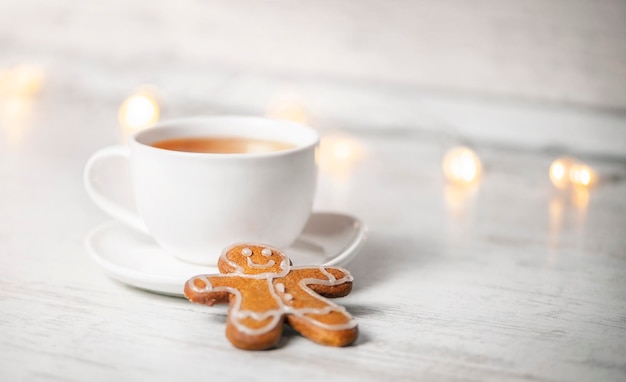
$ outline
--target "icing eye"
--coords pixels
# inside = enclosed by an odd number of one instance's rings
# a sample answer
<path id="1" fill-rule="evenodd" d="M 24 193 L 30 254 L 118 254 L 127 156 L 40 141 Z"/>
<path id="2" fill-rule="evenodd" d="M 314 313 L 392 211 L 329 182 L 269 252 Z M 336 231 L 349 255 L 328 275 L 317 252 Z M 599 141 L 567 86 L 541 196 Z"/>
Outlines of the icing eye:
<path id="1" fill-rule="evenodd" d="M 248 257 L 252 255 L 252 250 L 249 248 L 244 248 L 241 252 L 244 256 Z"/>
<path id="2" fill-rule="evenodd" d="M 261 253 L 262 253 L 263 256 L 268 257 L 272 255 L 272 253 L 271 249 L 267 248 L 264 248 Z"/>

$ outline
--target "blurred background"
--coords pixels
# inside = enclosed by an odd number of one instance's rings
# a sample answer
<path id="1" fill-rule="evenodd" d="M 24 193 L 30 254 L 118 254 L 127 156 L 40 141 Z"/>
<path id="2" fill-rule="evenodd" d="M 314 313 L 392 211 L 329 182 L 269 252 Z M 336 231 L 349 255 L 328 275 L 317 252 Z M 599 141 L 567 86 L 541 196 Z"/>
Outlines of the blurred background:
<path id="1" fill-rule="evenodd" d="M 0 92 L 41 92 L 42 97 L 53 95 L 56 102 L 75 102 L 78 108 L 88 108 L 91 121 L 115 126 L 119 105 L 140 86 L 148 84 L 159 99 L 161 118 L 217 113 L 262 114 L 301 120 L 313 125 L 349 131 L 378 131 L 435 136 L 463 142 L 623 157 L 626 153 L 626 2 L 619 0 L 452 0 L 430 1 L 334 0 L 134 1 L 0 0 Z M 2 118 L 15 118 L 15 105 L 5 106 Z"/>

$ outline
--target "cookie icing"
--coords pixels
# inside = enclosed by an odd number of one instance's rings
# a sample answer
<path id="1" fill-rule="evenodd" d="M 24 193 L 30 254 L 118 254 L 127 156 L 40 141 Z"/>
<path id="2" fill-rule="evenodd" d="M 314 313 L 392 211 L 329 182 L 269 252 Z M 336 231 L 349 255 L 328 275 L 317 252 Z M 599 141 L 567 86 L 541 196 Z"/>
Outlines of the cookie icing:
<path id="1" fill-rule="evenodd" d="M 332 296 L 333 287 L 353 282 L 353 277 L 347 270 L 337 267 L 318 266 L 320 267 L 291 266 L 288 258 L 278 250 L 268 246 L 249 243 L 244 243 L 225 249 L 220 258 L 221 262 L 228 265 L 227 273 L 215 275 L 199 275 L 187 280 L 187 288 L 193 294 L 210 296 L 211 293 L 224 292 L 229 293 L 231 304 L 228 315 L 228 322 L 239 332 L 254 336 L 266 334 L 281 324 L 283 317 L 294 316 L 299 318 L 309 325 L 313 325 L 328 331 L 356 330 L 357 323 L 343 307 L 335 304 L 314 291 L 311 286 L 317 285 L 331 288 L 323 289 Z M 248 290 L 244 296 L 240 287 L 251 283 L 258 285 L 250 288 L 262 295 L 252 296 Z M 260 322 L 269 320 L 261 326 L 245 324 L 249 319 Z M 322 322 L 329 314 L 335 314 L 331 320 L 337 323 Z M 259 299 L 266 299 L 264 305 L 267 309 L 258 308 Z M 244 302 L 251 298 L 256 299 L 253 304 Z M 246 309 L 245 306 L 258 306 L 254 309 Z M 261 285 L 268 285 L 264 293 Z"/>

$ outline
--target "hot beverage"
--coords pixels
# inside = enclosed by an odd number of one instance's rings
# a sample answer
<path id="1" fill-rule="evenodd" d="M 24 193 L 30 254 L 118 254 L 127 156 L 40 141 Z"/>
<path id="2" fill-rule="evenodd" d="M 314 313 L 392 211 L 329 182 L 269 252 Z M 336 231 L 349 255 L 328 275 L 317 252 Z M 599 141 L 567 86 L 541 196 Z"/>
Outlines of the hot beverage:
<path id="1" fill-rule="evenodd" d="M 186 137 L 184 138 L 179 138 L 163 140 L 153 143 L 152 146 L 163 149 L 178 151 L 201 153 L 215 153 L 226 154 L 249 153 L 262 153 L 287 150 L 295 148 L 296 146 L 286 142 L 237 137 Z"/>

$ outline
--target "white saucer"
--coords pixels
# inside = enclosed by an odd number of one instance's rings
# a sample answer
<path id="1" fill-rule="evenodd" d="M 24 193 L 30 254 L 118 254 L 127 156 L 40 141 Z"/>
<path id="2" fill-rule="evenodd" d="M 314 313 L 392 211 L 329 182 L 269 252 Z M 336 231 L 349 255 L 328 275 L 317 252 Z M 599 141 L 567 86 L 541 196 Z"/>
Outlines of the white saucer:
<path id="1" fill-rule="evenodd" d="M 89 253 L 99 266 L 111 277 L 123 283 L 142 289 L 166 295 L 182 296 L 183 284 L 191 277 L 198 274 L 219 273 L 217 267 L 196 265 L 184 262 L 168 254 L 149 237 L 130 228 L 116 221 L 109 221 L 95 228 L 86 236 L 85 245 Z M 367 229 L 360 220 L 350 216 L 333 213 L 313 213 L 303 231 L 292 246 L 284 250 L 295 265 L 346 265 L 357 255 L 365 239 Z"/>

